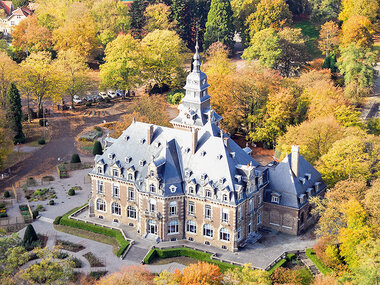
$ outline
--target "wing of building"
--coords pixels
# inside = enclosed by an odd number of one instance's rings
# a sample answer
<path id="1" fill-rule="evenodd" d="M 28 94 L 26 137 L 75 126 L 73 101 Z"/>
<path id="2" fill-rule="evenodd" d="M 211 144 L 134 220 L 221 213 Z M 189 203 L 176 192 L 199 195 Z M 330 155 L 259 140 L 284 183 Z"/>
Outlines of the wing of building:
<path id="1" fill-rule="evenodd" d="M 270 227 L 292 234 L 298 234 L 316 221 L 310 214 L 309 197 L 322 194 L 326 188 L 319 173 L 299 155 L 297 148 L 278 165 L 260 166 L 250 155 L 250 150 L 241 148 L 217 126 L 222 118 L 211 107 L 206 74 L 201 71 L 200 57 L 196 46 L 192 72 L 188 75 L 185 88 L 186 94 L 178 108 L 180 114 L 171 121 L 174 128 L 165 127 L 133 121 L 118 139 L 107 139 L 104 154 L 95 156 L 95 165 L 91 173 L 93 191 L 89 209 L 90 216 L 132 226 L 141 236 L 166 241 L 185 239 L 196 242 L 235 251 L 264 226 Z"/>

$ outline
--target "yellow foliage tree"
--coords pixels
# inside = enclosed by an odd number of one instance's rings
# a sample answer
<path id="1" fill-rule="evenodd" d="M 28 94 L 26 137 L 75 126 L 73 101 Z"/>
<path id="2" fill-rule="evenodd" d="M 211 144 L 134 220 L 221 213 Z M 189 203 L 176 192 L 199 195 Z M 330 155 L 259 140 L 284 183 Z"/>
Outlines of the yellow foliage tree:
<path id="1" fill-rule="evenodd" d="M 369 18 L 372 22 L 375 22 L 379 12 L 379 2 L 376 0 L 359 0 L 361 1 L 353 0 L 343 0 L 341 5 L 343 6 L 339 15 L 339 20 L 344 21 L 346 21 L 351 17 L 355 15 L 362 16 Z"/>
<path id="2" fill-rule="evenodd" d="M 373 36 L 375 32 L 373 25 L 367 17 L 355 15 L 349 18 L 348 20 L 343 23 L 341 41 L 342 47 L 346 47 L 352 43 L 365 49 L 373 47 Z"/>
<path id="3" fill-rule="evenodd" d="M 144 13 L 145 15 L 145 19 L 146 23 L 144 28 L 148 33 L 153 31 L 157 29 L 162 30 L 173 30 L 176 24 L 175 21 L 173 22 L 170 21 L 170 16 L 171 12 L 170 7 L 166 5 L 163 3 L 157 3 L 159 4 L 150 5 L 146 8 Z"/>

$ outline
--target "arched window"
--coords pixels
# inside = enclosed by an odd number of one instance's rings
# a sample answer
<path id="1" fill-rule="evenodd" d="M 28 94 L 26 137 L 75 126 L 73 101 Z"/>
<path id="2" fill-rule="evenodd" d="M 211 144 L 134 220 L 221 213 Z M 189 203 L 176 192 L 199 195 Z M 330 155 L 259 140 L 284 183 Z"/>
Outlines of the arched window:
<path id="1" fill-rule="evenodd" d="M 170 216 L 178 214 L 177 213 L 177 202 L 175 201 L 171 202 L 170 203 L 169 210 L 169 214 Z"/>
<path id="2" fill-rule="evenodd" d="M 103 170 L 102 172 L 102 167 L 100 166 L 97 167 L 97 172 L 98 174 L 102 174 Z"/>
<path id="3" fill-rule="evenodd" d="M 156 192 L 156 188 L 154 184 L 150 184 L 150 192 L 155 193 Z"/>
<path id="4" fill-rule="evenodd" d="M 105 213 L 106 209 L 106 205 L 105 201 L 101 199 L 97 199 L 96 202 L 96 209 L 99 211 L 104 211 Z"/>
<path id="5" fill-rule="evenodd" d="M 187 220 L 187 232 L 194 233 L 196 233 L 196 224 L 193 220 L 189 220 L 188 222 Z"/>
<path id="6" fill-rule="evenodd" d="M 120 203 L 113 202 L 111 206 L 112 210 L 112 214 L 121 215 L 121 208 L 119 204 Z"/>
<path id="7" fill-rule="evenodd" d="M 151 212 L 155 212 L 156 210 L 156 200 L 152 199 L 150 200 L 149 201 L 149 211 Z"/>
<path id="8" fill-rule="evenodd" d="M 213 237 L 213 227 L 211 225 L 207 224 L 206 223 L 203 227 L 203 235 L 209 237 Z"/>
<path id="9" fill-rule="evenodd" d="M 179 224 L 177 220 L 172 220 L 174 221 L 169 222 L 168 227 L 168 234 L 174 234 L 179 232 Z"/>
<path id="10" fill-rule="evenodd" d="M 189 194 L 194 194 L 194 187 L 193 186 L 189 186 L 188 191 L 189 189 Z"/>
<path id="11" fill-rule="evenodd" d="M 127 209 L 127 217 L 131 218 L 136 219 L 136 209 L 134 207 L 130 206 L 128 206 Z"/>
<path id="12" fill-rule="evenodd" d="M 134 174 L 130 173 L 128 175 L 128 180 L 131 181 L 133 180 L 133 175 Z"/>
<path id="13" fill-rule="evenodd" d="M 229 229 L 223 228 L 221 228 L 220 231 L 220 237 L 219 235 L 220 240 L 229 241 L 230 241 L 230 234 L 228 230 Z"/>
<path id="14" fill-rule="evenodd" d="M 228 201 L 228 196 L 225 194 L 223 194 L 223 201 L 226 202 Z"/>

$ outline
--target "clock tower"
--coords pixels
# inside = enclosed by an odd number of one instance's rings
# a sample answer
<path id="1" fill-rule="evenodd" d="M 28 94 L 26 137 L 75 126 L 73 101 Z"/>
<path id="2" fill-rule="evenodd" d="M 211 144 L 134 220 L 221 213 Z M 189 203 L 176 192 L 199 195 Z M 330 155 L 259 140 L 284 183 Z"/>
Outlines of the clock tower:
<path id="1" fill-rule="evenodd" d="M 193 57 L 193 71 L 187 76 L 185 88 L 186 92 L 185 96 L 182 100 L 181 103 L 178 107 L 179 111 L 179 115 L 171 121 L 174 128 L 190 130 L 195 129 L 200 129 L 209 121 L 213 124 L 217 124 L 223 118 L 215 113 L 210 104 L 210 97 L 208 93 L 208 89 L 209 85 L 207 81 L 207 75 L 200 70 L 201 65 L 199 51 L 198 40 L 196 40 L 196 51 Z"/>

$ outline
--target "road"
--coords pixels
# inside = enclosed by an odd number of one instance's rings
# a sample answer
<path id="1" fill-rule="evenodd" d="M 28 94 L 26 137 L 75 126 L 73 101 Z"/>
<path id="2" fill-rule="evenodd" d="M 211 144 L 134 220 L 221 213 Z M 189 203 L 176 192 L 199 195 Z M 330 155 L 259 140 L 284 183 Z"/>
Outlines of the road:
<path id="1" fill-rule="evenodd" d="M 377 77 L 374 84 L 374 92 L 372 96 L 368 98 L 366 103 L 362 110 L 362 118 L 366 120 L 367 120 L 371 118 L 375 118 L 379 116 L 380 98 L 380 62 L 378 62 L 374 69 L 377 73 Z"/>
<path id="2" fill-rule="evenodd" d="M 52 138 L 48 144 L 33 153 L 33 155 L 11 167 L 12 176 L 8 179 L 0 181 L 0 190 L 11 186 L 24 177 L 29 176 L 35 176 L 54 169 L 59 163 L 58 158 L 62 161 L 66 161 L 70 160 L 72 154 L 78 152 L 75 146 L 75 137 L 86 127 L 93 125 L 100 124 L 105 118 L 108 122 L 117 120 L 124 113 L 106 117 L 80 117 L 65 113 L 61 114 L 55 113 L 48 119 L 52 129 Z"/>

